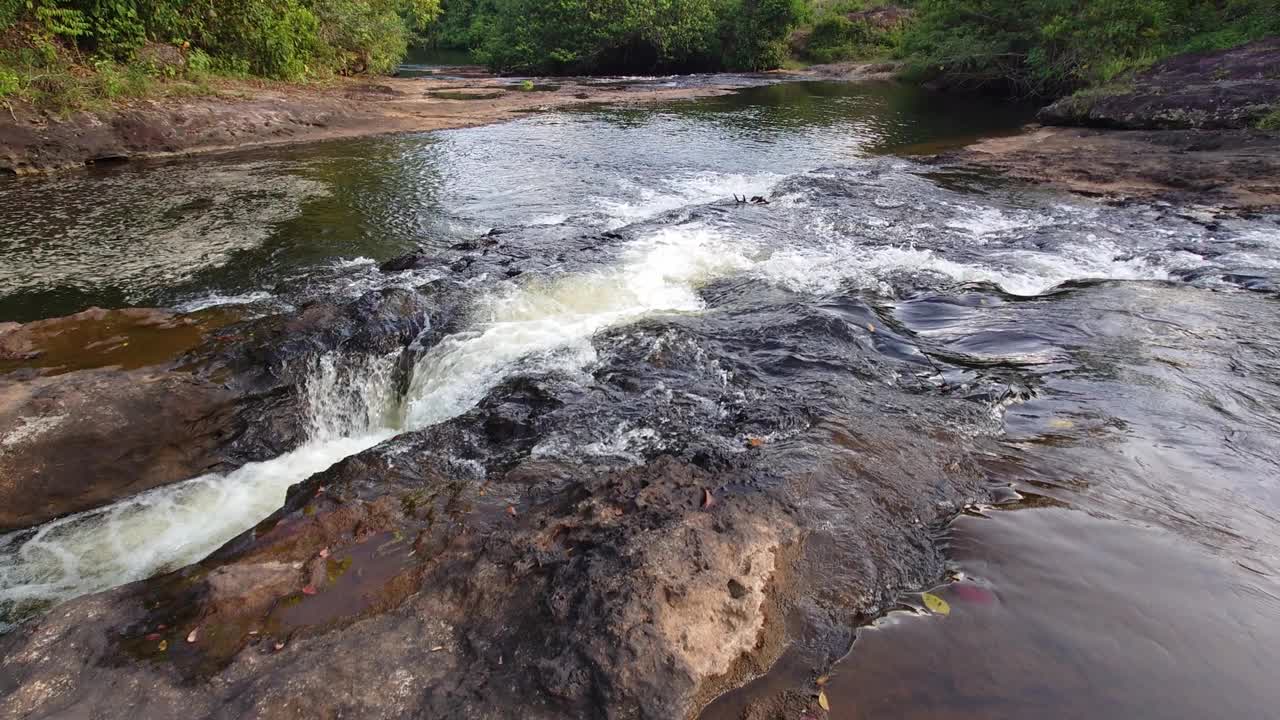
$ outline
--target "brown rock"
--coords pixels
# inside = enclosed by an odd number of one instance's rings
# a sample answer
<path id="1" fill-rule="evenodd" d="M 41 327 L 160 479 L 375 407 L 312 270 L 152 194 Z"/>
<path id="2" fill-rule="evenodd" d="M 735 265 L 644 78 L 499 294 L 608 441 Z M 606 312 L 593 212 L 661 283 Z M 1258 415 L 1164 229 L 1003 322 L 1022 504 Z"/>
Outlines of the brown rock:
<path id="1" fill-rule="evenodd" d="M 220 464 L 219 448 L 228 440 L 234 413 L 234 397 L 229 393 L 181 374 L 160 370 L 103 370 L 82 371 L 24 381 L 0 378 L 0 531 L 35 525 L 59 516 L 95 507 L 120 497 L 198 475 Z"/>

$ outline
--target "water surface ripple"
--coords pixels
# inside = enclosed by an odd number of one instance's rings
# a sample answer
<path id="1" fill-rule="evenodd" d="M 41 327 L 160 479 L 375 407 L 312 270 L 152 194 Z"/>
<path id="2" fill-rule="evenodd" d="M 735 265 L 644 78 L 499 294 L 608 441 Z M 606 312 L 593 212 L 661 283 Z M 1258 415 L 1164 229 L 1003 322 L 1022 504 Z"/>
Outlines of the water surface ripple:
<path id="1" fill-rule="evenodd" d="M 274 313 L 316 296 L 425 284 L 470 300 L 460 328 L 420 354 L 404 388 L 391 380 L 393 358 L 316 357 L 308 387 L 311 440 L 289 456 L 202 478 L 0 538 L 0 614 L 16 620 L 51 603 L 195 561 L 278 506 L 288 486 L 354 452 L 468 412 L 502 381 L 522 375 L 556 378 L 583 391 L 572 408 L 583 419 L 538 439 L 534 455 L 623 466 L 704 442 L 738 448 L 749 435 L 779 444 L 784 474 L 843 467 L 796 502 L 812 532 L 802 564 L 815 599 L 793 619 L 801 632 L 772 672 L 709 706 L 705 718 L 729 718 L 781 689 L 810 693 L 815 672 L 831 669 L 832 717 L 1202 717 L 1218 708 L 1235 717 L 1269 717 L 1279 700 L 1268 677 L 1280 650 L 1280 217 L 1218 218 L 1201 209 L 1140 205 L 1119 207 L 938 169 L 909 156 L 1017 126 L 1023 111 L 885 86 L 793 83 L 750 88 L 734 96 L 641 109 L 606 109 L 538 115 L 505 125 L 0 184 L 0 321 L 56 316 L 92 306 L 161 305 L 189 309 L 236 302 Z M 934 589 L 953 603 L 948 618 L 915 613 L 918 596 L 859 631 L 840 587 L 854 569 L 824 564 L 825 550 L 849 544 L 839 519 L 859 511 L 857 488 L 881 467 L 909 467 L 914 443 L 927 439 L 979 458 L 992 485 L 1014 487 L 1005 505 L 974 509 L 946 531 L 951 565 Z M 416 247 L 438 252 L 496 229 L 502 245 L 466 269 L 380 274 L 373 263 Z M 610 382 L 645 388 L 642 402 L 609 404 Z M 734 195 L 768 197 L 768 205 L 738 204 Z"/>

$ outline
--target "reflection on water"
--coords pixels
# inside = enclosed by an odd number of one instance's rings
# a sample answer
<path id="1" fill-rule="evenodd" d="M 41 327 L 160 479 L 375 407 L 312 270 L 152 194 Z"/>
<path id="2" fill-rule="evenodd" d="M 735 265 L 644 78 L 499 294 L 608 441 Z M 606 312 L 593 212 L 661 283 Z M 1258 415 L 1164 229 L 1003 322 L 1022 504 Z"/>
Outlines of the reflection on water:
<path id="1" fill-rule="evenodd" d="M 91 304 L 202 307 L 231 301 L 294 303 L 310 295 L 424 282 L 424 275 L 378 273 L 371 263 L 419 245 L 436 252 L 495 228 L 503 232 L 463 270 L 428 268 L 439 292 L 465 293 L 473 316 L 419 358 L 406 398 L 391 398 L 386 374 L 336 364 L 315 376 L 307 397 L 320 412 L 312 443 L 291 455 L 5 538 L 9 586 L 23 602 L 75 594 L 193 559 L 275 507 L 289 483 L 404 429 L 457 416 L 512 373 L 554 368 L 586 388 L 599 364 L 653 392 L 634 403 L 599 408 L 585 392 L 579 434 L 539 439 L 539 452 L 559 458 L 609 454 L 639 462 L 649 450 L 705 441 L 741 445 L 740 427 L 794 449 L 792 470 L 818 477 L 794 502 L 811 529 L 800 579 L 811 602 L 791 619 L 792 647 L 773 672 L 710 706 L 706 718 L 736 718 L 753 700 L 783 691 L 816 699 L 816 673 L 835 672 L 826 690 L 836 717 L 1263 717 L 1274 714 L 1280 557 L 1280 317 L 1274 306 L 1280 271 L 1280 225 L 1274 217 L 1205 220 L 1169 207 L 1110 207 L 1026 188 L 998 187 L 880 154 L 922 151 L 1017 126 L 1024 110 L 890 86 L 797 83 L 750 87 L 735 95 L 644 109 L 612 108 L 545 114 L 493 127 L 335 143 L 224 158 L 0 183 L 0 322 L 66 314 Z M 953 604 L 950 617 L 895 613 L 860 631 L 850 609 L 869 563 L 831 561 L 894 551 L 857 534 L 859 513 L 899 514 L 934 501 L 915 492 L 892 508 L 867 508 L 865 488 L 960 472 L 937 460 L 938 448 L 975 461 L 991 483 L 1029 493 L 1016 510 L 963 518 L 950 529 L 953 571 L 966 580 L 937 590 Z M 143 356 L 120 343 L 188 346 L 200 329 L 94 326 L 46 339 L 56 368 L 82 339 L 116 363 Z M 135 549 L 93 562 L 94 578 L 30 572 L 52 548 L 73 548 L 59 557 L 98 557 L 106 536 Z M 687 360 L 660 369 L 639 346 Z M 735 205 L 732 195 L 768 195 L 768 206 Z"/>
<path id="2" fill-rule="evenodd" d="M 1121 720 L 1140 719 L 1260 718 L 1274 715 L 1277 697 L 1274 668 L 1280 657 L 1280 583 L 1273 577 L 1260 576 L 1164 532 L 1144 530 L 1066 510 L 995 512 L 991 519 L 963 518 L 953 527 L 950 552 L 960 570 L 975 579 L 961 584 L 984 589 L 978 592 L 941 591 L 952 607 L 949 617 L 896 614 L 861 632 L 851 655 L 836 665 L 826 690 L 834 719 L 1011 720 L 1024 718 Z"/>
<path id="3" fill-rule="evenodd" d="M 668 209 L 738 193 L 760 194 L 785 174 L 927 140 L 934 141 L 1010 127 L 1026 117 L 1024 110 L 976 103 L 954 103 L 945 123 L 933 101 L 914 89 L 828 83 L 795 83 L 751 88 L 710 102 L 676 102 L 659 110 L 608 109 L 545 114 L 512 123 L 459 131 L 338 142 L 173 164 L 102 169 L 46 178 L 0 179 L 0 322 L 69 314 L 94 305 L 103 307 L 177 305 L 215 292 L 227 296 L 274 290 L 279 283 L 297 282 L 336 257 L 384 259 L 421 244 L 442 247 L 498 225 L 568 225 L 559 232 L 613 227 Z"/>

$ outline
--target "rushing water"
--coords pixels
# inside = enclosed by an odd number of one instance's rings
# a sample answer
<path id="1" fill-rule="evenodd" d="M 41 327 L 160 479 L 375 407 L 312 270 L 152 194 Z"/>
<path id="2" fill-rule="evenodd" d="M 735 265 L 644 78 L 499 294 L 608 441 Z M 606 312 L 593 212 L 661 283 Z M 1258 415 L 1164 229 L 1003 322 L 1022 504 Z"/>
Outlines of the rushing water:
<path id="1" fill-rule="evenodd" d="M 199 307 L 236 302 L 271 313 L 316 295 L 444 280 L 474 298 L 464 328 L 423 350 L 402 396 L 390 378 L 394 358 L 317 357 L 307 387 L 311 440 L 283 457 L 200 478 L 0 539 L 0 608 L 14 614 L 192 562 L 278 507 L 288 485 L 383 440 L 463 414 L 506 377 L 552 370 L 571 379 L 626 360 L 633 346 L 679 348 L 701 367 L 654 401 L 707 420 L 766 407 L 772 438 L 813 437 L 814 418 L 911 417 L 916 426 L 982 450 L 992 482 L 1012 484 L 1021 499 L 957 521 L 950 536 L 954 583 L 936 589 L 954 608 L 947 618 L 897 610 L 849 639 L 800 637 L 771 673 L 710 706 L 707 717 L 734 717 L 743 704 L 775 688 L 808 688 L 812 669 L 839 659 L 827 690 L 835 717 L 1202 717 L 1218 706 L 1234 717 L 1261 717 L 1275 711 L 1268 670 L 1280 657 L 1280 313 L 1280 220 L 1212 218 L 1183 207 L 1118 207 L 934 169 L 902 157 L 1016 127 L 1024 111 L 876 86 L 799 83 L 748 88 L 733 96 L 647 108 L 541 114 L 511 124 L 0 184 L 0 321 L 55 316 L 96 304 Z M 542 438 L 537 453 L 636 460 L 682 441 L 648 406 L 601 409 L 574 437 Z M 490 267 L 454 278 L 442 269 L 382 275 L 372 263 L 416 246 L 439 249 L 502 228 L 503 250 L 538 268 L 510 278 Z M 842 542 L 831 493 L 800 501 L 815 528 L 814 546 Z M 867 447 L 832 441 L 832 456 L 865 463 Z M 768 196 L 769 205 L 738 205 L 733 195 Z M 833 588 L 847 569 L 823 568 Z"/>

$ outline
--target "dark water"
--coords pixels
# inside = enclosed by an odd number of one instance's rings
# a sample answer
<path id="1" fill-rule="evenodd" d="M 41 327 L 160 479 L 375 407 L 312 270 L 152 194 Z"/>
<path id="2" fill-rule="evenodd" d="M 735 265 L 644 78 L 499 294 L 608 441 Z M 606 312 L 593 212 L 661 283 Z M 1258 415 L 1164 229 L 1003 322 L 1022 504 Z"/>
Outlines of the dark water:
<path id="1" fill-rule="evenodd" d="M 733 96 L 647 108 L 544 114 L 505 125 L 0 184 L 0 322 L 71 313 L 92 304 L 200 307 L 231 302 L 268 312 L 319 295 L 449 278 L 438 269 L 383 276 L 371 264 L 416 246 L 439 250 L 497 228 L 524 273 L 510 278 L 486 259 L 455 282 L 476 297 L 475 328 L 445 341 L 410 389 L 403 425 L 375 430 L 389 434 L 437 421 L 471 406 L 502 377 L 552 368 L 584 387 L 616 376 L 653 391 L 627 405 L 583 392 L 580 424 L 540 441 L 538 453 L 634 462 L 687 445 L 766 437 L 788 472 L 817 462 L 838 469 L 796 502 L 811 531 L 803 573 L 817 590 L 791 621 L 792 645 L 772 671 L 708 707 L 705 718 L 737 718 L 748 703 L 783 689 L 815 697 L 822 672 L 833 718 L 1275 717 L 1280 604 L 1280 219 L 1217 219 L 1191 208 L 1106 205 L 920 165 L 908 157 L 1016 127 L 1026 111 L 878 86 L 792 83 L 748 88 Z M 908 593 L 880 619 L 856 617 L 846 590 L 861 543 L 840 521 L 864 512 L 858 483 L 892 482 L 894 472 L 939 473 L 939 446 L 975 458 L 1005 503 L 971 508 L 941 534 L 949 564 L 911 590 L 932 590 L 952 605 L 947 617 L 919 612 L 920 596 Z M 0 540 L 0 597 L 35 587 L 23 548 L 76 546 L 60 531 Z M 732 194 L 769 196 L 769 206 L 737 206 Z M 73 579 L 56 593 L 99 586 Z"/>

